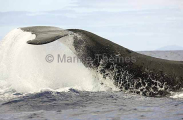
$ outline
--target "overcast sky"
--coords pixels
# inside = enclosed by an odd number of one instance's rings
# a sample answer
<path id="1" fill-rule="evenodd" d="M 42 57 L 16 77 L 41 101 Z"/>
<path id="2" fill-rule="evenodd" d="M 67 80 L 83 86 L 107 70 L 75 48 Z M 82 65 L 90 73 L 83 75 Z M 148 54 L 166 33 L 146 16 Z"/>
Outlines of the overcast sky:
<path id="1" fill-rule="evenodd" d="M 68 28 L 75 28 L 84 29 L 95 33 L 112 41 L 130 49 L 135 50 L 155 50 L 162 47 L 169 45 L 176 45 L 183 46 L 183 0 L 0 0 L 0 39 L 2 39 L 5 34 L 14 28 L 26 26 L 45 25 L 56 26 L 67 29 Z"/>

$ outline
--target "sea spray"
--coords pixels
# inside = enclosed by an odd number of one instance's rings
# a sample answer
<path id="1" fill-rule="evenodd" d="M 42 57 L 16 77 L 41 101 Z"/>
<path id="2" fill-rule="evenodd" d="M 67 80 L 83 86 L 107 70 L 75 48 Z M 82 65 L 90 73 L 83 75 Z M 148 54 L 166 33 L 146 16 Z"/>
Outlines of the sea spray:
<path id="1" fill-rule="evenodd" d="M 0 81 L 6 82 L 3 85 L 7 84 L 11 90 L 21 93 L 25 93 L 38 92 L 44 89 L 49 89 L 62 91 L 63 90 L 71 88 L 87 91 L 104 91 L 109 89 L 116 89 L 114 85 L 110 83 L 110 80 L 106 80 L 101 83 L 108 83 L 104 85 L 99 84 L 103 81 L 103 77 L 92 70 L 85 67 L 81 62 L 73 63 L 59 63 L 56 59 L 50 63 L 44 59 L 47 55 L 51 55 L 56 56 L 65 54 L 72 57 L 77 57 L 70 49 L 63 44 L 58 41 L 49 44 L 43 45 L 30 45 L 25 42 L 33 39 L 37 36 L 29 32 L 25 32 L 20 29 L 14 29 L 1 41 L 0 46 L 0 70 L 1 72 L 0 77 Z"/>

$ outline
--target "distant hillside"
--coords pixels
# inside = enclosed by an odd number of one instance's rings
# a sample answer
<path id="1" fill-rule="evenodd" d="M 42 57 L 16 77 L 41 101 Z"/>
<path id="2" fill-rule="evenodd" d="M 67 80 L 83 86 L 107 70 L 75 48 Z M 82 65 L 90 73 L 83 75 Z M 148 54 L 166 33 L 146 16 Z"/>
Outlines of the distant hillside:
<path id="1" fill-rule="evenodd" d="M 176 45 L 169 45 L 171 46 L 167 46 L 157 49 L 158 50 L 162 51 L 173 50 L 183 50 L 183 47 Z"/>
<path id="2" fill-rule="evenodd" d="M 183 61 L 183 50 L 176 50 L 178 51 L 174 50 L 169 50 L 171 51 L 138 51 L 138 53 L 139 53 L 150 56 L 158 58 L 170 60 L 179 61 Z"/>

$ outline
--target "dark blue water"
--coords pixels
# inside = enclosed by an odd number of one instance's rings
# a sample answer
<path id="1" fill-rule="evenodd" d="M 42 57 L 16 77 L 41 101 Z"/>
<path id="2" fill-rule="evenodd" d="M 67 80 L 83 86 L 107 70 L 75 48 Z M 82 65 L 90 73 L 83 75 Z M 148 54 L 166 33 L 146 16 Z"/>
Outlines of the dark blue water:
<path id="1" fill-rule="evenodd" d="M 69 92 L 56 92 L 48 91 L 32 94 L 25 95 L 17 94 L 17 96 L 21 96 L 7 101 L 1 101 L 0 112 L 0 120 L 17 120 L 21 119 L 24 120 L 28 119 L 41 120 L 52 120 L 69 119 L 73 120 L 78 119 L 111 119 L 116 120 L 120 119 L 133 120 L 140 119 L 169 120 L 179 120 L 183 119 L 183 99 L 175 99 L 168 97 L 158 98 L 139 96 L 141 95 L 128 94 L 121 92 L 93 92 L 79 91 L 71 88 Z"/>

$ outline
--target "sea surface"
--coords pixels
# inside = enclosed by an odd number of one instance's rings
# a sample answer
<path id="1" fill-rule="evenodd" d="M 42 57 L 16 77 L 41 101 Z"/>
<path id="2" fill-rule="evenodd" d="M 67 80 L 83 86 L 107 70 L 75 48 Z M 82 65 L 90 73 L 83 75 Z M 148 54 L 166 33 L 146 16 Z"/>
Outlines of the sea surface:
<path id="1" fill-rule="evenodd" d="M 94 73 L 94 71 L 87 69 L 80 63 L 72 64 L 59 64 L 55 61 L 52 63 L 48 63 L 44 60 L 47 54 L 55 56 L 58 54 L 65 54 L 75 56 L 64 45 L 60 45 L 60 43 L 56 42 L 43 46 L 31 46 L 26 44 L 26 40 L 34 39 L 36 37 L 30 33 L 24 32 L 19 29 L 15 29 L 8 34 L 0 43 L 0 120 L 80 120 L 84 120 L 88 119 L 95 120 L 148 120 L 183 120 L 183 92 L 171 93 L 171 95 L 166 97 L 147 97 L 130 93 L 124 93 L 123 91 L 119 91 L 115 86 L 111 84 L 110 80 L 104 80 L 99 76 Z M 176 60 L 181 61 L 183 51 L 174 52 L 170 51 L 166 51 L 166 58 L 162 52 L 152 52 L 148 52 L 140 53 L 166 59 Z M 178 57 L 172 57 L 173 54 Z M 101 80 L 104 84 L 100 84 Z"/>
<path id="2" fill-rule="evenodd" d="M 179 120 L 183 119 L 183 100 L 169 97 L 160 98 L 142 97 L 144 96 L 130 94 L 126 94 L 122 92 L 93 92 L 79 91 L 72 89 L 67 92 L 55 92 L 47 91 L 33 94 L 25 95 L 9 101 L 2 101 L 0 108 L 0 120 L 25 120 L 29 119 L 38 120 L 56 120 L 65 119 L 69 120 L 82 119 L 96 119 L 100 120 L 101 119 L 118 120 L 123 119 L 130 120 L 143 119 L 166 120 Z"/>

